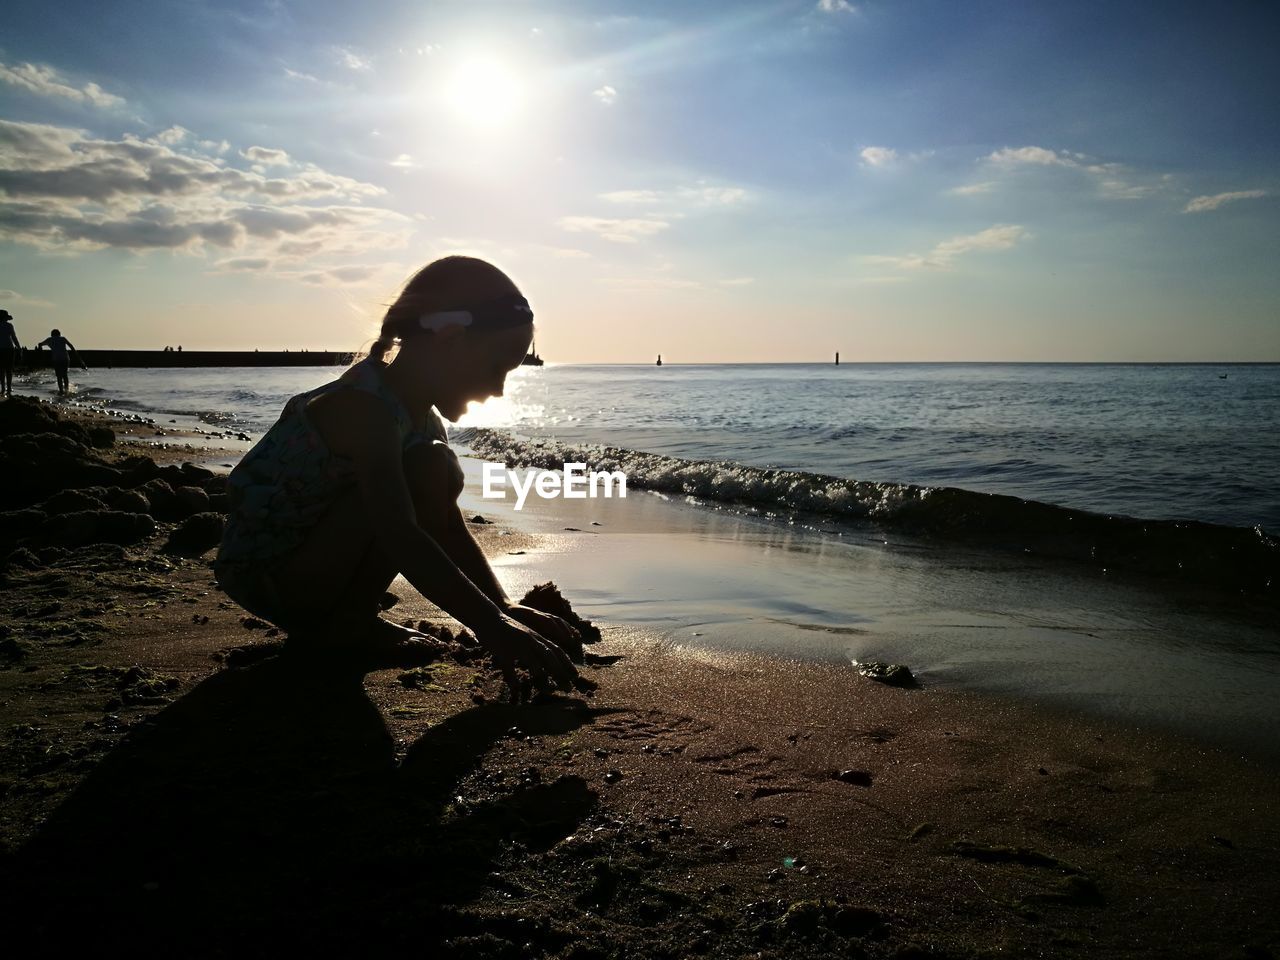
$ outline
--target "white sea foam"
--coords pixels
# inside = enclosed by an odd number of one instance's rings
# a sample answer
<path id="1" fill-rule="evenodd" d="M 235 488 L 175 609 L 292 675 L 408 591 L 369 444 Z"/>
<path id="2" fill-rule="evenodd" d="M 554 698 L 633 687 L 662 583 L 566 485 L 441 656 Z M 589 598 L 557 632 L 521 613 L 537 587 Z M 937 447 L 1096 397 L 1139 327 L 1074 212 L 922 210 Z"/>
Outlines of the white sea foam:
<path id="1" fill-rule="evenodd" d="M 565 463 L 585 463 L 588 470 L 625 473 L 629 487 L 752 506 L 769 515 L 789 517 L 796 513 L 813 513 L 903 528 L 911 532 L 1089 563 L 1097 567 L 1130 570 L 1148 575 L 1222 584 L 1248 592 L 1272 596 L 1280 577 L 1280 546 L 1261 529 L 1176 521 L 1148 520 L 1081 511 L 1009 496 L 951 488 L 868 482 L 795 471 L 760 468 L 732 462 L 690 460 L 608 446 L 569 444 L 551 439 L 525 439 L 482 428 L 460 430 L 453 439 L 486 460 L 501 460 L 509 466 L 559 471 Z"/>
<path id="2" fill-rule="evenodd" d="M 501 461 L 512 467 L 558 470 L 566 463 L 585 463 L 589 471 L 622 472 L 631 487 L 712 500 L 755 504 L 771 511 L 803 511 L 874 520 L 888 520 L 913 507 L 922 505 L 932 493 L 931 488 L 897 484 L 864 482 L 802 472 L 759 468 L 732 462 L 696 461 L 607 446 L 568 444 L 550 439 L 521 439 L 496 431 L 480 428 L 457 431 L 452 438 L 481 457 Z"/>

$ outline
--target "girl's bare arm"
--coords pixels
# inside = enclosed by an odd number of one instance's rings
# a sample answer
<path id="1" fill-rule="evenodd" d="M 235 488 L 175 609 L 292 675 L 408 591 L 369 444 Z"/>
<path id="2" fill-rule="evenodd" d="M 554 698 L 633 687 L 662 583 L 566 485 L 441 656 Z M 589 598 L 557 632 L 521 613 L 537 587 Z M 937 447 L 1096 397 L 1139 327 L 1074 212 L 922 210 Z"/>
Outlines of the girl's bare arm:
<path id="1" fill-rule="evenodd" d="M 571 689 L 577 671 L 557 646 L 512 619 L 466 575 L 434 539 L 418 524 L 414 504 L 405 478 L 400 434 L 381 399 L 351 390 L 340 407 L 325 415 L 324 436 L 332 451 L 351 459 L 376 540 L 398 570 L 420 593 L 474 631 L 479 641 L 491 652 L 510 680 L 514 681 L 513 666 L 517 659 L 537 675 L 554 677 L 564 689 Z"/>

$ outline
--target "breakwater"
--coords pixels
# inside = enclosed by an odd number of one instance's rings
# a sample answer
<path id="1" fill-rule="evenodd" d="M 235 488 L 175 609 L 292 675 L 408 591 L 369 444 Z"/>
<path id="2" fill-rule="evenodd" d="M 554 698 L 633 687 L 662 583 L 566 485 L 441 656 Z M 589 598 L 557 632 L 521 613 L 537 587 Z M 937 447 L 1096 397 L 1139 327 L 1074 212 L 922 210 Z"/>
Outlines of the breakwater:
<path id="1" fill-rule="evenodd" d="M 353 352 L 309 351 L 251 351 L 101 350 L 85 349 L 76 352 L 88 367 L 110 368 L 282 367 L 338 366 L 350 364 L 354 358 Z M 52 355 L 48 350 L 23 350 L 18 360 L 18 366 L 33 369 L 51 367 Z"/>

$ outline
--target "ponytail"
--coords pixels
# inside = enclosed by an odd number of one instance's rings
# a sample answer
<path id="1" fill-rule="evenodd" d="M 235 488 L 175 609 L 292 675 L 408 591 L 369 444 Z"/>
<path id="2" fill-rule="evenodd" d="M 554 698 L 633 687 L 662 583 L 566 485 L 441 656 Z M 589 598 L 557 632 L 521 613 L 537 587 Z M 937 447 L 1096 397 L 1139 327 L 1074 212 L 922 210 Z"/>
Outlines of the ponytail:
<path id="1" fill-rule="evenodd" d="M 368 350 L 366 356 L 378 362 L 386 362 L 389 354 L 399 341 L 398 337 L 384 326 L 379 335 L 372 343 Z"/>

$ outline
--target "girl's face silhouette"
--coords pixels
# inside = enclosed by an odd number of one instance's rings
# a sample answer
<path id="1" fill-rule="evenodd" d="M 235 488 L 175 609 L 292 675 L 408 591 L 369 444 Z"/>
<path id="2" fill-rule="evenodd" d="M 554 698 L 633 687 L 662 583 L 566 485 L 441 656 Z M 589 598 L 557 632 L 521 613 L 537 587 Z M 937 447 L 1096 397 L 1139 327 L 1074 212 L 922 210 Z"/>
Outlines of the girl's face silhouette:
<path id="1" fill-rule="evenodd" d="M 434 386 L 435 404 L 441 415 L 452 422 L 460 419 L 470 402 L 482 403 L 492 397 L 504 395 L 506 376 L 521 364 L 528 351 L 533 336 L 533 324 L 528 324 L 494 331 L 478 333 L 456 329 L 439 338 L 434 346 L 448 357 L 443 372 L 438 374 Z"/>

